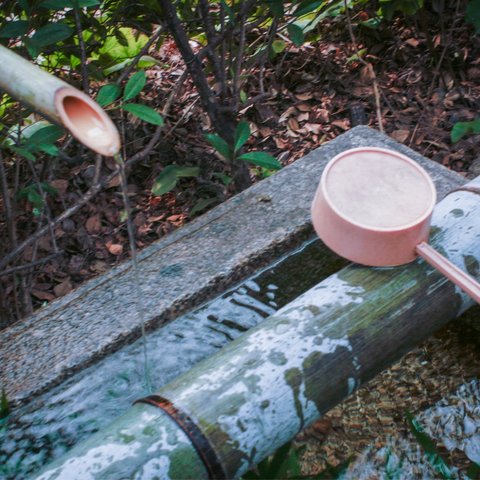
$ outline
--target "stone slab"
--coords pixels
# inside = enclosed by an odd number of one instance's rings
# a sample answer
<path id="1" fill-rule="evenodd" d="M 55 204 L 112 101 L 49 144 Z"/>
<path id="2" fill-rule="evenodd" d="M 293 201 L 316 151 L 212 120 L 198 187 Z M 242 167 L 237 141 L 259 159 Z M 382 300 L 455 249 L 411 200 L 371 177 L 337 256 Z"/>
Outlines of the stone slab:
<path id="1" fill-rule="evenodd" d="M 394 149 L 411 157 L 427 170 L 436 184 L 439 200 L 452 189 L 465 183 L 465 178 L 425 158 L 377 131 L 361 125 L 340 136 L 272 176 L 239 194 L 202 216 L 143 250 L 139 256 L 146 328 L 151 330 L 218 294 L 311 235 L 310 205 L 322 171 L 329 159 L 346 149 L 363 146 L 375 146 Z M 141 335 L 141 325 L 136 308 L 131 265 L 127 262 L 107 273 L 86 283 L 64 297 L 48 305 L 29 318 L 16 324 L 0 333 L 0 388 L 4 388 L 11 403 L 16 404 L 61 382 L 65 378 Z"/>

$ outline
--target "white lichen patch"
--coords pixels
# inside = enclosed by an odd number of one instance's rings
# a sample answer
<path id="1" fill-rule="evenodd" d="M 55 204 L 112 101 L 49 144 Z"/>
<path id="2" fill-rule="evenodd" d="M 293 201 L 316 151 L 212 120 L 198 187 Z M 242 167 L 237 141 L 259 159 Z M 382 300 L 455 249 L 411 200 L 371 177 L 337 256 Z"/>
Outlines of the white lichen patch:
<path id="1" fill-rule="evenodd" d="M 356 385 L 357 382 L 356 382 L 355 378 L 351 377 L 349 377 L 348 380 L 348 395 L 351 395 L 355 389 Z"/>
<path id="2" fill-rule="evenodd" d="M 119 461 L 135 456 L 138 449 L 142 447 L 140 442 L 125 444 L 116 442 L 114 443 L 107 443 L 96 446 L 88 450 L 83 454 L 71 458 L 63 463 L 60 467 L 49 470 L 40 475 L 36 480 L 47 480 L 54 478 L 57 480 L 95 480 L 97 475 L 113 463 Z"/>
<path id="3" fill-rule="evenodd" d="M 480 212 L 480 204 L 478 195 L 470 192 L 462 191 L 458 191 L 449 195 L 441 202 L 436 207 L 433 214 L 431 223 L 432 227 L 437 227 L 449 234 L 440 235 L 435 245 L 445 251 L 448 259 L 464 271 L 465 269 L 465 256 L 473 256 L 480 264 L 480 229 L 476 227 L 475 219 L 479 218 Z M 456 286 L 456 293 L 461 297 L 461 308 L 459 314 L 463 313 L 467 309 L 475 303 L 466 293 Z M 470 186 L 480 186 L 480 179 L 477 178 L 468 184 Z M 461 202 L 461 211 L 458 207 Z"/>
<path id="4" fill-rule="evenodd" d="M 436 405 L 421 413 L 417 418 L 429 436 L 435 440 L 442 443 L 448 450 L 458 449 L 464 451 L 465 455 L 473 462 L 480 464 L 480 381 L 476 379 L 461 386 L 453 396 L 439 401 Z"/>
<path id="5" fill-rule="evenodd" d="M 244 283 L 244 286 L 251 290 L 256 292 L 260 292 L 261 291 L 261 287 L 258 284 L 258 283 L 253 280 L 248 280 L 248 281 Z"/>
<path id="6" fill-rule="evenodd" d="M 419 445 L 412 440 L 408 440 L 396 437 L 388 439 L 386 446 L 379 449 L 372 446 L 365 449 L 360 455 L 348 468 L 341 480 L 370 480 L 374 479 L 383 480 L 389 480 L 396 479 L 400 480 L 407 479 L 435 480 L 442 477 L 427 459 Z M 453 476 L 449 478 L 465 478 L 459 475 L 458 470 L 452 468 L 449 473 Z"/>

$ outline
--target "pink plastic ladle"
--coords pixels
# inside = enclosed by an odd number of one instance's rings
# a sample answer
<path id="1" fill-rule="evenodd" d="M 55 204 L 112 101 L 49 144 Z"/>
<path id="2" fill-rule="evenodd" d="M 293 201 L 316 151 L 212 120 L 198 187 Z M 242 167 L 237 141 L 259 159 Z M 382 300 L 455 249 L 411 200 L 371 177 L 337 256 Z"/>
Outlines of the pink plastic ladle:
<path id="1" fill-rule="evenodd" d="M 398 266 L 412 261 L 420 256 L 473 298 L 476 302 L 480 304 L 480 284 L 472 277 L 452 263 L 428 244 L 431 218 L 436 201 L 436 190 L 433 182 L 425 170 L 406 156 L 394 151 L 373 147 L 363 147 L 345 151 L 332 159 L 327 165 L 322 175 L 311 209 L 313 226 L 320 239 L 337 254 L 351 261 L 368 266 Z"/>

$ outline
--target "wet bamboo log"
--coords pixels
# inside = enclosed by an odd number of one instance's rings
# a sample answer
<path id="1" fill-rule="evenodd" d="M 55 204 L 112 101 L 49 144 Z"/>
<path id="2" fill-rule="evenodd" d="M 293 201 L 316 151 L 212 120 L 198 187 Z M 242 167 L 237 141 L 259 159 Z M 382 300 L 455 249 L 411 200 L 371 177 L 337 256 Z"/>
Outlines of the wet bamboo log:
<path id="1" fill-rule="evenodd" d="M 0 89 L 55 122 L 63 125 L 82 143 L 96 152 L 106 156 L 112 156 L 120 150 L 120 140 L 118 132 L 108 115 L 87 95 L 24 59 L 7 48 L 0 45 Z"/>
<path id="2" fill-rule="evenodd" d="M 407 266 L 388 268 L 372 268 L 350 265 L 322 282 L 226 347 L 153 395 L 142 400 L 104 431 L 98 433 L 44 470 L 38 479 L 201 478 L 236 478 L 293 437 L 302 429 L 449 321 L 457 317 L 473 304 L 472 300 L 420 258 Z M 431 243 L 452 261 L 475 277 L 479 278 L 480 244 L 480 199 L 478 193 L 465 190 L 451 192 L 436 208 L 432 222 Z M 480 187 L 480 177 L 468 186 Z"/>

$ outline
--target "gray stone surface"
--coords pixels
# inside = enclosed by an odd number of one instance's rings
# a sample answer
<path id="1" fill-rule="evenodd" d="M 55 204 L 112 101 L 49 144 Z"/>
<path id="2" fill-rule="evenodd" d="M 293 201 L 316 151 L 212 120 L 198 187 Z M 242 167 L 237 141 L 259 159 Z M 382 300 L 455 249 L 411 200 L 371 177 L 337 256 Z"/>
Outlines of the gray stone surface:
<path id="1" fill-rule="evenodd" d="M 140 258 L 141 277 L 147 328 L 152 329 L 214 296 L 311 234 L 310 205 L 322 171 L 329 159 L 346 149 L 361 146 L 378 146 L 397 150 L 417 161 L 430 173 L 436 185 L 440 199 L 450 190 L 466 182 L 464 178 L 427 159 L 368 127 L 360 126 L 324 145 L 295 163 L 238 195 L 142 251 Z M 66 376 L 92 363 L 99 358 L 140 336 L 140 321 L 136 310 L 130 263 L 125 263 L 108 273 L 85 284 L 61 299 L 50 304 L 28 319 L 0 332 L 0 383 L 12 403 L 17 403 L 62 381 Z"/>

